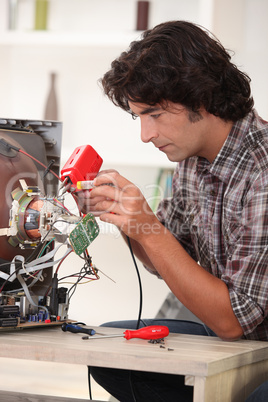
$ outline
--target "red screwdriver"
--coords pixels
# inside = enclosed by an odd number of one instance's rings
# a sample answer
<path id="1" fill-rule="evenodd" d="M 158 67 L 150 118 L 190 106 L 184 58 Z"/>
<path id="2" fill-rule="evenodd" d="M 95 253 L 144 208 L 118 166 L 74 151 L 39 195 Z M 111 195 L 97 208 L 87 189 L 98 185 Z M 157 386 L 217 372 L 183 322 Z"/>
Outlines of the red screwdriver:
<path id="1" fill-rule="evenodd" d="M 82 339 L 100 339 L 104 338 L 123 337 L 128 340 L 134 338 L 144 339 L 148 340 L 155 339 L 160 339 L 165 337 L 169 335 L 169 331 L 168 327 L 164 326 L 156 325 L 151 325 L 153 326 L 149 326 L 141 328 L 137 330 L 127 330 L 122 334 L 107 335 L 99 336 L 83 336 Z"/>

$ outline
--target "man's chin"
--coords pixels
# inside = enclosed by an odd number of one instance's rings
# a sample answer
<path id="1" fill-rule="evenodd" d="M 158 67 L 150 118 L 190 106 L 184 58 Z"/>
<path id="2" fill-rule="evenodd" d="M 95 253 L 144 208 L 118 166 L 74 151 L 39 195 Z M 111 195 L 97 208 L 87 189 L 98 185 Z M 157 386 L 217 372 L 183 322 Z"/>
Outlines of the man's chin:
<path id="1" fill-rule="evenodd" d="M 180 162 L 181 161 L 178 157 L 177 155 L 177 157 L 173 155 L 167 154 L 166 152 L 166 157 L 170 160 L 168 161 L 175 162 Z"/>

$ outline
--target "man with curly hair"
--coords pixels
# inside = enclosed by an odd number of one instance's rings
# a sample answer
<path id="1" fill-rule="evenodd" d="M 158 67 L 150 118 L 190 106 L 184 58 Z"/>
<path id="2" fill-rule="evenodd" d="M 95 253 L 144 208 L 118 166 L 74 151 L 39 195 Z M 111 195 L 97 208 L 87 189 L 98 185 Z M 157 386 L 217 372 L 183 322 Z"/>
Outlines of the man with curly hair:
<path id="1" fill-rule="evenodd" d="M 129 239 L 135 254 L 142 262 L 148 271 L 163 279 L 177 298 L 204 323 L 202 324 L 177 320 L 145 320 L 146 325 L 163 324 L 168 326 L 171 332 L 215 336 L 230 341 L 241 338 L 268 341 L 268 283 L 267 279 L 268 251 L 268 125 L 253 108 L 249 77 L 234 65 L 229 54 L 213 35 L 201 27 L 186 21 L 169 21 L 144 32 L 141 39 L 131 43 L 129 49 L 112 62 L 111 68 L 104 76 L 101 82 L 105 93 L 113 103 L 141 121 L 141 141 L 153 143 L 158 150 L 165 153 L 170 161 L 177 162 L 173 180 L 173 198 L 161 200 L 157 213 L 153 213 L 139 189 L 116 171 L 103 171 L 95 179 L 93 191 L 83 194 L 84 209 L 99 215 L 101 220 L 116 225 L 124 237 Z M 193 397 L 192 388 L 184 386 L 184 379 L 179 376 L 132 371 L 105 369 L 93 367 L 90 372 L 98 382 L 120 401 L 191 401 Z M 136 324 L 132 321 L 105 324 L 111 326 L 134 328 Z"/>

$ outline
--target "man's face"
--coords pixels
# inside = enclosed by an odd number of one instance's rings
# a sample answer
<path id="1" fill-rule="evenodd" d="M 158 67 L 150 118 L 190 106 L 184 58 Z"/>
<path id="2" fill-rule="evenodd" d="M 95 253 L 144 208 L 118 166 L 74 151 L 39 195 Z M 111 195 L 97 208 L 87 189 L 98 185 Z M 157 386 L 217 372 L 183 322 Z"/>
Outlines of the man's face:
<path id="1" fill-rule="evenodd" d="M 166 107 L 159 104 L 152 106 L 145 104 L 135 102 L 129 102 L 129 105 L 134 115 L 139 116 L 141 123 L 141 138 L 144 143 L 152 142 L 158 149 L 166 154 L 169 160 L 176 162 L 182 161 L 191 156 L 200 156 L 207 157 L 207 153 L 209 147 L 207 134 L 209 127 L 206 111 L 197 113 L 191 112 L 182 105 L 169 102 Z"/>

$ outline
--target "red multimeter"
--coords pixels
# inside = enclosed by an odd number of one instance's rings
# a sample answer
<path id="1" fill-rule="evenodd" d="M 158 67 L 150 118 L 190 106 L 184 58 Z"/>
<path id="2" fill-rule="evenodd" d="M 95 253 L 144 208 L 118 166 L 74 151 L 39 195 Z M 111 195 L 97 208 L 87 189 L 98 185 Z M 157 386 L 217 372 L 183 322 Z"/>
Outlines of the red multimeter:
<path id="1" fill-rule="evenodd" d="M 96 176 L 99 171 L 103 161 L 96 151 L 89 145 L 84 145 L 76 148 L 65 164 L 61 172 L 61 177 L 62 181 L 68 179 L 67 183 L 72 183 L 70 184 L 76 185 L 77 181 L 82 181 L 93 180 Z"/>

